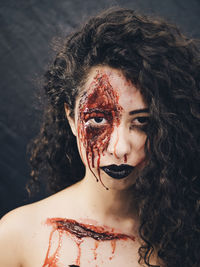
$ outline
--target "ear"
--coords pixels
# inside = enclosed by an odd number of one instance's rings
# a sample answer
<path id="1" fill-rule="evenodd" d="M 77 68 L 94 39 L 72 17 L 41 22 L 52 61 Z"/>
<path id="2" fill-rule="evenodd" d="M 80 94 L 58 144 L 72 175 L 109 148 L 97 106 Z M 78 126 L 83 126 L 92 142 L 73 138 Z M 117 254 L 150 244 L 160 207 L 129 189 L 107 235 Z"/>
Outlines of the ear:
<path id="1" fill-rule="evenodd" d="M 64 102 L 64 107 L 66 115 L 67 118 L 72 131 L 75 136 L 77 135 L 77 133 L 75 125 L 75 119 L 70 116 L 70 110 L 67 104 L 65 103 Z"/>

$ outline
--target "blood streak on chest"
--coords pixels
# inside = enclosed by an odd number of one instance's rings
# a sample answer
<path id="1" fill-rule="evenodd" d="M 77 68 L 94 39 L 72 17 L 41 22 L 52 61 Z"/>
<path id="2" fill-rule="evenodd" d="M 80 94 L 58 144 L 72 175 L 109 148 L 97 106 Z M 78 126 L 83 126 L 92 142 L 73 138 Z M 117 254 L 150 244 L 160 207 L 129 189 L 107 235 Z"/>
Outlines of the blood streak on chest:
<path id="1" fill-rule="evenodd" d="M 79 112 L 78 127 L 79 143 L 79 147 L 81 147 L 80 143 L 82 143 L 85 148 L 86 152 L 86 156 L 88 165 L 92 173 L 93 173 L 97 180 L 99 179 L 104 186 L 100 176 L 100 162 L 101 156 L 108 146 L 112 132 L 115 127 L 119 126 L 121 114 L 123 109 L 119 104 L 119 96 L 117 92 L 111 85 L 107 74 L 98 72 L 90 86 L 79 102 Z M 91 125 L 88 121 L 94 118 L 102 118 L 107 122 L 102 125 Z M 98 178 L 94 173 L 91 168 L 97 167 L 98 172 Z M 128 159 L 124 158 L 125 162 Z M 96 164 L 94 163 L 96 158 Z"/>
<path id="2" fill-rule="evenodd" d="M 72 219 L 55 218 L 51 218 L 46 221 L 47 225 L 53 226 L 49 239 L 49 244 L 46 256 L 44 263 L 42 267 L 58 267 L 59 255 L 62 244 L 62 235 L 66 235 L 72 239 L 75 243 L 77 247 L 78 251 L 77 253 L 77 257 L 75 261 L 75 267 L 76 265 L 80 266 L 81 254 L 81 245 L 85 240 L 85 238 L 90 238 L 94 239 L 94 260 L 98 259 L 97 258 L 97 249 L 101 243 L 106 241 L 111 243 L 111 255 L 109 259 L 111 260 L 114 255 L 116 247 L 116 240 L 130 240 L 135 241 L 135 237 L 120 233 L 115 233 L 114 230 L 109 228 L 109 230 L 104 227 L 100 226 L 96 226 L 88 224 L 80 223 Z M 54 252 L 49 255 L 53 245 L 52 242 L 52 235 L 57 231 L 59 240 L 58 245 L 54 250 Z"/>

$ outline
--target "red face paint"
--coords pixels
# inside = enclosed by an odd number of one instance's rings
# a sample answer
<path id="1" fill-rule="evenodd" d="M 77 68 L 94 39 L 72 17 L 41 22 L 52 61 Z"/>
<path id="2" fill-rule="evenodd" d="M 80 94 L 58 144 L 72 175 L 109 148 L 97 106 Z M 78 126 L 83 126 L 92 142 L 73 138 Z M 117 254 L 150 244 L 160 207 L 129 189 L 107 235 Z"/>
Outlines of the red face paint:
<path id="1" fill-rule="evenodd" d="M 100 158 L 103 153 L 107 148 L 110 140 L 111 135 L 115 126 L 119 126 L 121 114 L 123 109 L 119 104 L 119 96 L 117 92 L 111 85 L 107 74 L 98 72 L 90 86 L 87 91 L 80 100 L 79 107 L 78 130 L 79 140 L 83 145 L 86 151 L 86 156 L 88 165 L 91 171 L 98 180 L 99 179 L 103 185 L 101 180 L 100 173 Z M 104 119 L 106 123 L 102 124 L 94 124 L 88 123 L 91 119 L 100 120 Z M 91 168 L 97 167 L 98 172 L 98 178 L 97 178 Z M 95 164 L 95 159 L 96 161 L 96 167 Z"/>
<path id="2" fill-rule="evenodd" d="M 77 257 L 75 261 L 76 266 L 80 266 L 81 256 L 81 245 L 87 237 L 94 239 L 94 260 L 98 259 L 97 258 L 97 253 L 96 251 L 99 246 L 101 242 L 105 242 L 106 241 L 111 243 L 112 253 L 109 258 L 111 261 L 115 253 L 116 245 L 116 240 L 125 240 L 129 239 L 135 242 L 135 237 L 119 233 L 115 233 L 113 229 L 106 229 L 109 227 L 96 226 L 88 224 L 80 223 L 76 221 L 71 219 L 56 218 L 52 218 L 47 220 L 47 224 L 52 226 L 53 229 L 50 235 L 49 241 L 49 245 L 46 256 L 45 261 L 42 267 L 58 267 L 59 255 L 62 244 L 62 235 L 66 235 L 70 238 L 76 243 L 78 251 L 77 253 Z M 58 245 L 54 252 L 49 255 L 52 247 L 52 237 L 55 232 L 58 232 L 59 240 Z M 70 265 L 73 266 L 75 265 Z"/>

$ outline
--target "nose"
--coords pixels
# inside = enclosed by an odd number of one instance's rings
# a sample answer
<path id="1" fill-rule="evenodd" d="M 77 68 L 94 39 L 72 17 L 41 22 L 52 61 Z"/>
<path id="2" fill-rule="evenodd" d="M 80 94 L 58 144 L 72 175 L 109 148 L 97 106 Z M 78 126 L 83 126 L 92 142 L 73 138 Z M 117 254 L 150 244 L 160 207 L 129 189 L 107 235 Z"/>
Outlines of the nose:
<path id="1" fill-rule="evenodd" d="M 107 148 L 107 152 L 110 154 L 114 155 L 117 159 L 121 159 L 128 156 L 130 154 L 131 148 L 131 143 L 130 143 L 128 134 L 126 128 L 121 124 L 117 127 L 116 125 L 110 137 L 109 143 Z"/>

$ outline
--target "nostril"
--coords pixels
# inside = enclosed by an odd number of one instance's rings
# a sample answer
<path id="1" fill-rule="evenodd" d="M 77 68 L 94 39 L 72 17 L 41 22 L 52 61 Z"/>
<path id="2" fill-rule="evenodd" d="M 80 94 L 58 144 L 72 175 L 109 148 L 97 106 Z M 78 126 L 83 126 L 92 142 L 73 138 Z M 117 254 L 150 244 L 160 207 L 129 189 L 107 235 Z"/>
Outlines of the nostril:
<path id="1" fill-rule="evenodd" d="M 124 163 L 127 163 L 127 154 L 125 154 L 124 157 Z"/>

